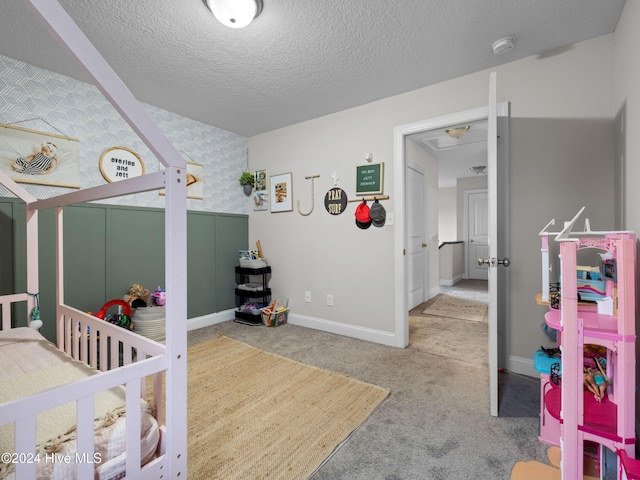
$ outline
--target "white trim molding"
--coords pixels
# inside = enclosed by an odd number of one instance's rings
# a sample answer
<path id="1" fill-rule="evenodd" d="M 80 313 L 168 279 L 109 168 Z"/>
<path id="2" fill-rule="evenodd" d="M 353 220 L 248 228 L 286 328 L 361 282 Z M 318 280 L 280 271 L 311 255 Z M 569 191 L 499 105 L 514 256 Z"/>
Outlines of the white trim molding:
<path id="1" fill-rule="evenodd" d="M 310 316 L 289 313 L 288 323 L 295 325 L 345 336 L 359 339 L 389 346 L 397 346 L 395 336 L 393 332 L 387 332 L 374 329 L 341 323 Z"/>

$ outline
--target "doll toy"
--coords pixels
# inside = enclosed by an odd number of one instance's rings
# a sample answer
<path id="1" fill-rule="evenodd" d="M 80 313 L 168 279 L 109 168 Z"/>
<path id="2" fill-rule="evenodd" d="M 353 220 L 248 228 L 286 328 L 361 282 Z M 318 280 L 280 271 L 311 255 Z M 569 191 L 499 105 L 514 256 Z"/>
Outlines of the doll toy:
<path id="1" fill-rule="evenodd" d="M 148 289 L 139 284 L 133 284 L 130 288 L 128 294 L 124 296 L 124 300 L 130 304 L 132 308 L 145 307 L 148 305 L 150 299 L 151 293 Z"/>
<path id="2" fill-rule="evenodd" d="M 603 358 L 598 358 L 595 363 L 598 368 L 584 367 L 583 381 L 585 386 L 590 392 L 594 394 L 596 401 L 601 402 L 604 397 L 608 383 L 608 379 L 604 370 L 602 363 L 607 361 Z"/>

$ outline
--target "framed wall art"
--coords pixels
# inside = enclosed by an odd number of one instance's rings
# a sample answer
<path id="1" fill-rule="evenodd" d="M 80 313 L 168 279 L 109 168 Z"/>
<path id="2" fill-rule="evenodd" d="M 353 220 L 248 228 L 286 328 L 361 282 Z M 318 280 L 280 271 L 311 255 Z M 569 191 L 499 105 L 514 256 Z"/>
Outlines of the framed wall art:
<path id="1" fill-rule="evenodd" d="M 38 131 L 12 125 L 0 124 L 0 169 L 16 182 L 27 183 L 73 188 L 81 188 L 79 161 L 79 140 L 61 135 Z"/>
<path id="2" fill-rule="evenodd" d="M 269 199 L 271 211 L 272 213 L 293 211 L 292 173 L 287 173 L 271 176 L 269 180 L 269 188 L 270 194 Z"/>
<path id="3" fill-rule="evenodd" d="M 186 180 L 187 184 L 186 188 L 187 194 L 187 198 L 202 200 L 204 198 L 203 179 L 203 165 L 195 162 L 186 162 Z M 165 195 L 165 191 L 164 189 L 159 191 L 160 195 Z M 160 165 L 161 169 L 164 169 L 164 166 Z"/>
<path id="4" fill-rule="evenodd" d="M 203 199 L 204 195 L 203 190 L 203 165 L 195 162 L 186 162 L 187 172 L 187 198 L 198 199 Z"/>
<path id="5" fill-rule="evenodd" d="M 266 190 L 264 191 L 254 191 L 253 195 L 254 205 L 254 211 L 269 211 L 269 194 Z"/>
<path id="6" fill-rule="evenodd" d="M 255 190 L 261 192 L 268 192 L 267 170 L 259 170 L 254 173 L 255 181 Z"/>
<path id="7" fill-rule="evenodd" d="M 267 170 L 257 170 L 254 175 L 255 179 L 255 186 L 253 194 L 254 207 L 254 211 L 269 211 L 269 196 Z"/>

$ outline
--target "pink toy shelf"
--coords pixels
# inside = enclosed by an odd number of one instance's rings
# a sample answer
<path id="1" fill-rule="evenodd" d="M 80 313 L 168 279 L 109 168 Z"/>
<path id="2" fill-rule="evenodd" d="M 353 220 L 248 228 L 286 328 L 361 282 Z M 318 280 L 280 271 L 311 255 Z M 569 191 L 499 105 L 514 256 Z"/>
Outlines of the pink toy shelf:
<path id="1" fill-rule="evenodd" d="M 616 458 L 615 475 L 617 479 L 640 478 L 640 461 L 635 459 L 635 322 L 636 236 L 630 232 L 597 232 L 591 230 L 588 218 L 583 232 L 572 232 L 573 227 L 584 208 L 559 232 L 551 233 L 547 229 L 556 222 L 552 220 L 540 233 L 542 240 L 542 274 L 543 282 L 542 303 L 549 302 L 550 307 L 545 316 L 545 324 L 556 331 L 560 358 L 534 358 L 534 363 L 540 372 L 541 384 L 540 441 L 561 450 L 561 464 L 548 466 L 539 462 L 518 462 L 512 472 L 512 480 L 557 478 L 564 480 L 584 479 L 585 447 L 599 446 L 598 468 L 601 479 L 612 467 L 605 464 L 607 458 Z M 554 236 L 559 250 L 560 302 L 556 305 L 550 298 L 549 236 Z M 584 368 L 591 361 L 606 366 L 606 390 L 602 399 L 598 398 L 585 387 L 589 371 Z M 577 264 L 578 251 L 592 249 L 602 258 L 600 265 L 585 267 Z M 585 347 L 601 352 L 595 360 L 585 353 Z M 597 295 L 585 294 L 585 287 L 592 284 L 598 289 Z"/>

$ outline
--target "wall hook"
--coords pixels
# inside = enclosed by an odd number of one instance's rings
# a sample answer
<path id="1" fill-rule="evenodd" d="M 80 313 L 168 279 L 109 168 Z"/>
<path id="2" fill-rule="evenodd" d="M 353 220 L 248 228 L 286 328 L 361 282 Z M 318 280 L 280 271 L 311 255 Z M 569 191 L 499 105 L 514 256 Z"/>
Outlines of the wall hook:
<path id="1" fill-rule="evenodd" d="M 308 213 L 303 213 L 300 209 L 300 201 L 298 198 L 297 208 L 299 213 L 304 216 L 307 216 L 311 214 L 314 208 L 314 179 L 319 177 L 321 175 L 313 175 L 305 177 L 305 179 L 311 179 L 312 187 L 311 185 L 311 190 L 312 204 L 311 208 Z"/>

